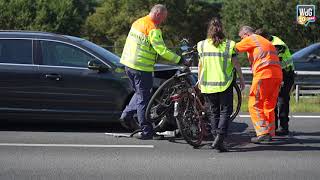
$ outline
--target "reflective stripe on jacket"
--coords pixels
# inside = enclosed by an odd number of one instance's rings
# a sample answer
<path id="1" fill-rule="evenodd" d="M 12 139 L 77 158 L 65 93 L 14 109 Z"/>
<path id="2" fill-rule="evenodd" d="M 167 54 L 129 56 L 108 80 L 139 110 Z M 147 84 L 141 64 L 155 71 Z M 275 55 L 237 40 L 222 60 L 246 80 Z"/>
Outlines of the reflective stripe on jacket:
<path id="1" fill-rule="evenodd" d="M 243 39 L 238 43 L 236 45 L 236 50 L 239 52 L 247 52 L 248 54 L 248 58 L 250 63 L 254 78 L 262 79 L 269 78 L 282 78 L 282 72 L 278 55 L 277 54 L 276 49 L 271 43 L 271 42 L 259 35 L 253 34 Z"/>
<path id="2" fill-rule="evenodd" d="M 198 41 L 197 48 L 199 56 L 199 77 L 200 89 L 202 93 L 216 93 L 225 91 L 229 87 L 232 82 L 233 78 L 233 65 L 231 60 L 234 46 L 235 46 L 235 42 L 230 40 L 226 40 L 217 47 L 213 45 L 213 41 L 211 39 L 207 39 L 199 42 Z"/>
<path id="3" fill-rule="evenodd" d="M 294 65 L 292 60 L 290 51 L 288 47 L 280 38 L 276 36 L 272 36 L 272 41 L 271 41 L 274 46 L 278 45 L 283 46 L 285 47 L 285 51 L 283 52 L 278 52 L 278 57 L 282 59 L 281 63 L 282 69 L 288 70 L 289 69 L 294 70 Z"/>
<path id="4" fill-rule="evenodd" d="M 181 57 L 171 51 L 166 47 L 164 42 L 162 38 L 162 33 L 160 29 L 158 29 L 152 20 L 148 15 L 137 20 L 133 23 L 129 33 L 127 37 L 120 61 L 123 64 L 133 69 L 150 72 L 154 71 L 154 65 L 156 61 L 158 54 L 165 59 L 174 63 L 178 63 Z"/>

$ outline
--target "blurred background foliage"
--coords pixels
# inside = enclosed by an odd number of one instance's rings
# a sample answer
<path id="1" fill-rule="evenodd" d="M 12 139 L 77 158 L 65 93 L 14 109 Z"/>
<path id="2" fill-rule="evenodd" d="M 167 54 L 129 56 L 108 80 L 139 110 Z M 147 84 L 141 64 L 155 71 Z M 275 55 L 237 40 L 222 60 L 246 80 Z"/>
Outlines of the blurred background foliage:
<path id="1" fill-rule="evenodd" d="M 120 55 L 128 32 L 133 21 L 147 14 L 152 6 L 158 3 L 165 4 L 170 12 L 167 20 L 161 27 L 166 44 L 172 48 L 176 47 L 182 38 L 188 38 L 192 44 L 206 38 L 207 23 L 213 16 L 221 17 L 224 25 L 224 30 L 228 38 L 236 41 L 240 40 L 237 34 L 239 29 L 242 25 L 248 25 L 257 28 L 263 28 L 267 30 L 272 34 L 278 36 L 283 39 L 293 52 L 316 42 L 320 42 L 320 25 L 319 14 L 320 0 L 293 0 L 289 1 L 277 0 L 262 0 L 258 1 L 254 0 L 57 0 L 0 0 L 0 26 L 2 30 L 29 30 L 42 31 L 79 36 L 92 41 Z M 316 15 L 318 19 L 315 23 L 311 23 L 306 27 L 296 23 L 296 4 L 312 4 L 316 6 Z M 248 65 L 244 55 L 240 56 L 242 65 Z"/>

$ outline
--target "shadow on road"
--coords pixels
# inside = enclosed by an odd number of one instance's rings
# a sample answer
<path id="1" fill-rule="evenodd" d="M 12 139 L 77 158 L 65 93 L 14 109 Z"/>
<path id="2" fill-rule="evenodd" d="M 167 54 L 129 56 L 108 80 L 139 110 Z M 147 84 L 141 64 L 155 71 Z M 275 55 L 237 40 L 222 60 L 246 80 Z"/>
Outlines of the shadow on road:
<path id="1" fill-rule="evenodd" d="M 248 127 L 248 124 L 245 123 L 233 122 L 230 124 L 229 131 L 231 134 L 234 133 L 241 133 L 246 131 Z"/>
<path id="2" fill-rule="evenodd" d="M 237 148 L 232 148 L 231 151 L 234 152 L 242 152 L 259 151 L 319 151 L 320 149 L 320 147 L 310 146 L 283 146 L 265 145 L 261 145 L 259 146 L 251 147 L 245 148 L 247 147 Z"/>
<path id="3" fill-rule="evenodd" d="M 232 122 L 230 125 L 229 129 L 230 135 L 228 135 L 227 141 L 229 145 L 233 146 L 242 145 L 247 142 L 249 142 L 250 138 L 248 134 L 246 134 L 246 133 L 248 126 L 246 123 Z M 169 142 L 179 144 L 187 144 L 185 140 L 181 137 L 170 137 L 165 139 L 169 141 Z M 212 141 L 214 140 L 213 137 L 205 137 L 202 147 L 199 148 L 202 149 L 208 149 L 204 147 L 209 147 L 209 149 L 211 148 L 207 145 L 211 145 Z M 244 135 L 248 135 L 248 137 L 247 137 Z"/>
<path id="4" fill-rule="evenodd" d="M 293 132 L 294 136 L 318 136 L 320 139 L 320 131 L 318 132 Z"/>
<path id="5" fill-rule="evenodd" d="M 245 123 L 233 122 L 230 126 L 230 133 L 227 138 L 226 141 L 231 152 L 238 152 L 261 151 L 320 151 L 320 132 L 291 132 L 289 136 L 282 136 L 284 137 L 277 136 L 273 138 L 273 141 L 267 144 L 252 144 L 249 140 L 256 135 L 254 129 L 248 129 L 248 125 Z M 168 138 L 167 140 L 170 142 L 180 144 L 187 144 L 182 137 L 177 138 Z M 206 150 L 210 149 L 210 145 L 212 142 L 212 140 L 208 141 L 204 141 L 203 146 L 198 149 L 202 150 Z"/>
<path id="6" fill-rule="evenodd" d="M 285 136 L 281 137 L 277 136 L 274 137 L 272 142 L 264 144 L 254 144 L 250 143 L 250 138 L 254 136 L 255 135 L 254 131 L 252 131 L 248 133 L 238 134 L 234 134 L 230 140 L 229 146 L 232 148 L 232 151 L 242 152 L 255 151 L 320 151 L 320 133 L 318 132 L 310 132 L 312 133 L 304 132 L 292 132 L 289 136 Z M 307 137 L 309 136 L 314 136 L 313 138 Z"/>

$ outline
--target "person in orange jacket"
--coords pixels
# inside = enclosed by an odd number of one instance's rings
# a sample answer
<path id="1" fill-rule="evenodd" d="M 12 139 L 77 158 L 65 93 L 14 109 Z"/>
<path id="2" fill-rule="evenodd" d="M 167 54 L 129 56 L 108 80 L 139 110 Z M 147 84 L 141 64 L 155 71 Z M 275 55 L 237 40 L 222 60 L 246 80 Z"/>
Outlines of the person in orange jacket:
<path id="1" fill-rule="evenodd" d="M 249 60 L 253 74 L 253 78 L 251 87 L 249 95 L 249 100 L 248 105 L 249 111 L 253 125 L 255 129 L 257 137 L 253 137 L 250 141 L 254 143 L 269 142 L 275 134 L 275 120 L 274 109 L 276 105 L 280 87 L 282 80 L 282 72 L 280 63 L 279 58 L 277 54 L 276 48 L 272 44 L 272 43 L 263 37 L 254 33 L 254 29 L 248 26 L 244 26 L 240 28 L 239 35 L 242 40 L 236 44 L 236 50 L 239 52 L 247 52 Z"/>

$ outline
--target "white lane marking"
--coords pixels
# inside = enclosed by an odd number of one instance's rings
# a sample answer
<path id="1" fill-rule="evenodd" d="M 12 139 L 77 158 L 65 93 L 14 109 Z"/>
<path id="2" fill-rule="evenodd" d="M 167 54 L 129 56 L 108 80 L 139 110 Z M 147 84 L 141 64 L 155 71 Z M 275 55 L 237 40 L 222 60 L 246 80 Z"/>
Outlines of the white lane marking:
<path id="1" fill-rule="evenodd" d="M 105 133 L 106 135 L 118 137 L 130 137 L 130 134 L 114 133 Z"/>
<path id="2" fill-rule="evenodd" d="M 250 117 L 250 115 L 237 115 L 240 117 Z"/>
<path id="3" fill-rule="evenodd" d="M 292 117 L 297 118 L 320 118 L 320 116 L 314 116 L 300 115 L 292 115 Z"/>
<path id="4" fill-rule="evenodd" d="M 9 146 L 32 147 L 76 147 L 93 148 L 154 148 L 154 145 L 98 145 L 80 144 L 33 144 L 15 143 L 0 143 L 0 146 Z"/>
<path id="5" fill-rule="evenodd" d="M 288 117 L 301 118 L 320 118 L 320 116 L 316 116 L 308 115 L 310 116 L 306 115 L 291 115 Z M 239 117 L 243 118 L 247 118 L 251 116 L 249 115 L 239 115 Z"/>

